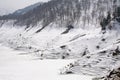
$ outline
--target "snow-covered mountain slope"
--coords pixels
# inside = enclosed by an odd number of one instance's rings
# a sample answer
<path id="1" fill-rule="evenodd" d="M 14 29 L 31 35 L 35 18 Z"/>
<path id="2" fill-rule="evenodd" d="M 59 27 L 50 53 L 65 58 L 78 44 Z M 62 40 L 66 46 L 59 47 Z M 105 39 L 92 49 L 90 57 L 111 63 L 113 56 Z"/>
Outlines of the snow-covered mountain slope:
<path id="1" fill-rule="evenodd" d="M 39 3 L 36 3 L 27 7 L 26 7 L 22 9 L 20 9 L 14 12 L 13 15 L 22 15 L 30 11 L 39 6 L 43 4 L 42 2 L 37 2 Z"/>
<path id="2" fill-rule="evenodd" d="M 15 9 L 8 9 L 0 8 L 0 20 L 14 19 L 16 20 L 17 18 L 25 14 L 30 12 L 31 11 L 32 11 L 39 6 L 40 6 L 44 3 L 46 2 L 39 2 L 37 3 L 36 3 L 32 5 L 30 5 L 24 8 L 16 10 L 17 9 L 13 10 Z M 15 23 L 15 22 L 14 21 L 14 23 Z"/>
<path id="3" fill-rule="evenodd" d="M 108 12 L 112 13 L 116 7 L 117 6 L 119 5 L 119 0 L 110 0 L 112 1 L 106 0 L 96 0 L 92 1 L 88 0 L 52 0 L 39 6 L 33 10 L 32 10 L 25 14 L 19 17 L 15 17 L 14 15 L 10 16 L 4 16 L 3 18 L 7 19 L 11 18 L 16 19 L 15 24 L 18 25 L 22 25 L 22 26 L 26 25 L 28 27 L 32 26 L 36 26 L 37 24 L 41 23 L 42 25 L 38 31 L 38 32 L 45 28 L 49 25 L 54 24 L 52 25 L 56 25 L 56 27 L 67 27 L 69 25 L 73 25 L 73 27 L 77 28 L 79 27 L 85 29 L 89 29 L 101 26 L 99 24 L 102 19 L 107 16 Z"/>
<path id="4" fill-rule="evenodd" d="M 37 3 L 36 3 L 32 5 L 26 7 L 22 9 L 17 10 L 15 9 L 8 9 L 10 8 L 6 9 L 8 8 L 2 8 L 4 7 L 0 8 L 0 16 L 6 15 L 10 15 L 10 14 L 18 16 L 16 15 L 22 15 L 26 13 L 27 13 L 27 12 L 32 10 L 38 6 L 43 4 L 43 2 L 39 2 Z"/>
<path id="5" fill-rule="evenodd" d="M 10 47 L 17 50 L 23 50 L 29 53 L 33 53 L 40 58 L 55 59 L 61 58 L 62 59 L 79 59 L 74 63 L 70 64 L 66 67 L 60 70 L 62 74 L 69 73 L 80 73 L 99 76 L 103 76 L 103 75 L 108 73 L 112 68 L 119 65 L 119 55 L 120 51 L 119 49 L 120 35 L 119 37 L 120 31 L 120 1 L 118 0 L 64 0 L 53 0 L 45 4 L 44 2 L 44 4 L 25 14 L 13 20 L 9 20 L 8 21 L 9 17 L 3 18 L 5 17 L 1 17 L 1 19 L 4 18 L 0 21 L 1 25 L 0 30 L 0 43 L 2 44 Z"/>

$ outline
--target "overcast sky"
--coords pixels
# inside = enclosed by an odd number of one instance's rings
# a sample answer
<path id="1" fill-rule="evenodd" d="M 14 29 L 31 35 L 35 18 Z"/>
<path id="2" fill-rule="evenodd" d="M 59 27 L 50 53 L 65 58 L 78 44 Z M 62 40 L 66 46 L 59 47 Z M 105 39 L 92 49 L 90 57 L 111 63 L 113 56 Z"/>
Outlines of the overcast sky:
<path id="1" fill-rule="evenodd" d="M 27 6 L 41 1 L 44 2 L 49 1 L 47 0 L 0 0 L 0 9 L 3 9 L 8 10 L 6 9 L 11 10 L 15 10 L 23 8 Z"/>

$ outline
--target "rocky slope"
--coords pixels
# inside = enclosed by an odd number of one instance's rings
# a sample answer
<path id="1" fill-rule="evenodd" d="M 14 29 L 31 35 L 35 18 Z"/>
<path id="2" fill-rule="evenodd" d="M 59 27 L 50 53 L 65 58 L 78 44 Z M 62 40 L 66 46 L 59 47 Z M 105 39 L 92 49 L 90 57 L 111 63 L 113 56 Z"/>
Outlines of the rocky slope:
<path id="1" fill-rule="evenodd" d="M 117 69 L 114 69 L 110 71 L 109 71 L 108 75 L 104 76 L 105 77 L 94 78 L 91 80 L 120 80 L 120 68 L 115 68 Z"/>
<path id="2" fill-rule="evenodd" d="M 119 68 L 112 70 L 109 74 L 109 75 L 105 77 L 105 80 L 120 80 L 120 68 Z"/>

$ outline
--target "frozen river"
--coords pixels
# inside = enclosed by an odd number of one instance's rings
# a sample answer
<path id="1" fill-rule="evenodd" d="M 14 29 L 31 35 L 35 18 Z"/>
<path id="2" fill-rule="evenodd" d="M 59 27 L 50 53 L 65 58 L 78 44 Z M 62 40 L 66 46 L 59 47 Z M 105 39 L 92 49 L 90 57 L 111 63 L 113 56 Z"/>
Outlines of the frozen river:
<path id="1" fill-rule="evenodd" d="M 6 47 L 0 46 L 0 80 L 91 80 L 92 77 L 88 76 L 78 75 L 73 74 L 67 75 L 59 75 L 59 69 L 63 67 L 67 64 L 73 61 L 74 60 L 59 60 L 61 59 L 55 60 L 41 60 L 35 59 L 35 57 L 31 55 L 18 55 L 24 52 L 20 52 L 12 50 Z"/>

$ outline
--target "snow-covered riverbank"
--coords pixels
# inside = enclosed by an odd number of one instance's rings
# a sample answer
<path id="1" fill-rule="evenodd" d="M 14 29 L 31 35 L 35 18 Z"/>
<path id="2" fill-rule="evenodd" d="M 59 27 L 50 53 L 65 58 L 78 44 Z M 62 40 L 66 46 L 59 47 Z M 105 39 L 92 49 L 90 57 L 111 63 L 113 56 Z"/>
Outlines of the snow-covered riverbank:
<path id="1" fill-rule="evenodd" d="M 73 60 L 59 60 L 61 59 L 55 60 L 40 60 L 35 57 L 31 55 L 18 55 L 25 52 L 23 52 L 15 51 L 10 49 L 6 47 L 0 46 L 0 80 L 91 80 L 92 77 L 88 76 L 76 75 L 72 74 L 68 75 L 59 75 L 59 69 L 66 65 L 67 64 L 71 62 L 73 62 Z"/>

